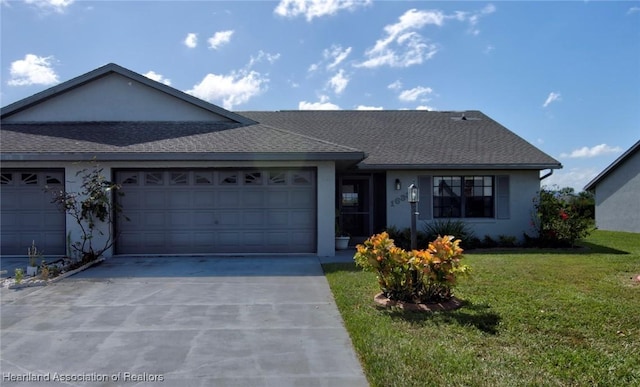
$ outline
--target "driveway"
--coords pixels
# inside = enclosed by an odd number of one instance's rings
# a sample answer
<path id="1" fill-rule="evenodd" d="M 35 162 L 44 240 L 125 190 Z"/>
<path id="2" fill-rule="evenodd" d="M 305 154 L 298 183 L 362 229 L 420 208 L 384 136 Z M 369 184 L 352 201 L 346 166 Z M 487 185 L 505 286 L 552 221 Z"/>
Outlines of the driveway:
<path id="1" fill-rule="evenodd" d="M 366 381 L 316 256 L 291 257 L 157 257 L 153 258 L 125 257 L 112 258 L 98 266 L 49 286 L 16 290 L 1 289 L 1 385 L 131 386 L 367 386 Z M 32 381 L 23 383 L 10 381 L 20 378 Z M 36 382 L 36 378 L 44 378 L 45 382 Z"/>

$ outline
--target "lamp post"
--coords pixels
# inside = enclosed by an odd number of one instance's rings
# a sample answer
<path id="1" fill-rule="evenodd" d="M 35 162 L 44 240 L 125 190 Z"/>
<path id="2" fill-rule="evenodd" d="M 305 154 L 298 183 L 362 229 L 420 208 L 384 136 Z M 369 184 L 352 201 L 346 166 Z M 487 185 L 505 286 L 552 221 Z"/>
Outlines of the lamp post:
<path id="1" fill-rule="evenodd" d="M 419 189 L 416 185 L 412 183 L 408 188 L 408 200 L 411 206 L 411 249 L 416 251 L 417 247 L 417 240 L 416 221 L 418 214 L 417 207 L 417 203 L 419 200 Z"/>

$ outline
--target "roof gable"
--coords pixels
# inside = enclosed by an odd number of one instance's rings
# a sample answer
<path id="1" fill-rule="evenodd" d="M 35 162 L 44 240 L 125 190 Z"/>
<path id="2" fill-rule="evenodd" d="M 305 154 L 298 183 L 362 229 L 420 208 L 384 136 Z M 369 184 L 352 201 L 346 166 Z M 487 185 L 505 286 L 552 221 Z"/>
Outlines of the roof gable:
<path id="1" fill-rule="evenodd" d="M 10 105 L 2 109 L 2 122 L 45 122 L 118 121 L 217 121 L 248 124 L 255 123 L 248 119 L 119 66 L 115 64 L 109 64 Z"/>
<path id="2" fill-rule="evenodd" d="M 590 191 L 596 188 L 596 186 L 610 174 L 614 171 L 627 160 L 637 155 L 640 148 L 640 140 L 639 140 L 599 174 L 584 187 L 584 191 Z"/>

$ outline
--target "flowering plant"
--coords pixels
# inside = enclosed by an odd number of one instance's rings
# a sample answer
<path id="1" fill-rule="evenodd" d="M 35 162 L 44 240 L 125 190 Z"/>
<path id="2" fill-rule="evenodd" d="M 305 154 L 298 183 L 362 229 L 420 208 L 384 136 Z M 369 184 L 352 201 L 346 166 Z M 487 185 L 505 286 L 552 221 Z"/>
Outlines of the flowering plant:
<path id="1" fill-rule="evenodd" d="M 408 252 L 403 249 L 396 247 L 386 232 L 374 235 L 358 246 L 354 259 L 357 265 L 368 271 L 376 272 L 381 290 L 386 297 L 393 300 L 416 302 L 433 302 L 446 300 L 452 297 L 452 288 L 456 283 L 456 279 L 459 274 L 465 274 L 469 272 L 469 267 L 460 263 L 463 251 L 459 245 L 461 240 L 454 240 L 453 236 L 439 237 L 428 245 L 427 249 Z"/>

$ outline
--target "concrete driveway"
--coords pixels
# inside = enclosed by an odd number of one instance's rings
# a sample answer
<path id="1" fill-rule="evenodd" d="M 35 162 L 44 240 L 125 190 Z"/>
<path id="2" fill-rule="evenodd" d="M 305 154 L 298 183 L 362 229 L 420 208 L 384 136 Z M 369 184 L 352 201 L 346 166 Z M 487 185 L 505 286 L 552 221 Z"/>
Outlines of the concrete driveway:
<path id="1" fill-rule="evenodd" d="M 303 255 L 299 257 L 193 257 L 157 258 L 118 257 L 50 286 L 15 290 L 1 289 L 1 385 L 131 386 L 363 386 L 367 384 L 317 258 Z M 11 382 L 21 378 L 29 382 Z"/>

